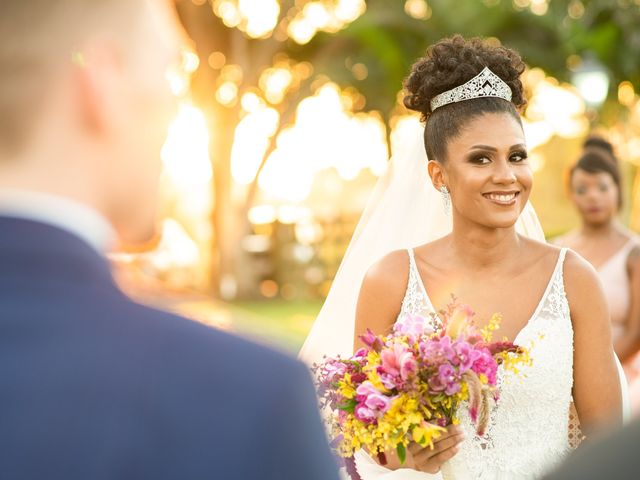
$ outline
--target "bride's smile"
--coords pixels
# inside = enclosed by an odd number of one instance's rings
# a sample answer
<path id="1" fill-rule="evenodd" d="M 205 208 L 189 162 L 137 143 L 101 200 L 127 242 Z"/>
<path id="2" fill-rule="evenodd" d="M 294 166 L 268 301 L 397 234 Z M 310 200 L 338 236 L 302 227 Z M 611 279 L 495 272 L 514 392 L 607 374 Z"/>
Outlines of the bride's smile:
<path id="1" fill-rule="evenodd" d="M 494 192 L 484 193 L 483 196 L 492 202 L 499 205 L 504 206 L 510 206 L 515 205 L 516 199 L 520 192 L 518 191 L 511 192 Z"/>

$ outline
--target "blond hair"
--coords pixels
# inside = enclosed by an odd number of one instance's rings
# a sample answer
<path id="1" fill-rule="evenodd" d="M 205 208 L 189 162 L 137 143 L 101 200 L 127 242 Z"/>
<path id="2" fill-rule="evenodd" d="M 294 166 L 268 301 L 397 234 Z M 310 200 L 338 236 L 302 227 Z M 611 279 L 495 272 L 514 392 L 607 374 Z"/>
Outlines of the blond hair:
<path id="1" fill-rule="evenodd" d="M 28 140 L 31 127 L 37 116 L 40 106 L 45 100 L 53 78 L 60 69 L 66 67 L 75 60 L 80 61 L 80 54 L 76 51 L 94 32 L 107 31 L 123 38 L 126 33 L 132 31 L 143 0 L 0 0 L 0 153 L 10 153 L 21 148 Z"/>

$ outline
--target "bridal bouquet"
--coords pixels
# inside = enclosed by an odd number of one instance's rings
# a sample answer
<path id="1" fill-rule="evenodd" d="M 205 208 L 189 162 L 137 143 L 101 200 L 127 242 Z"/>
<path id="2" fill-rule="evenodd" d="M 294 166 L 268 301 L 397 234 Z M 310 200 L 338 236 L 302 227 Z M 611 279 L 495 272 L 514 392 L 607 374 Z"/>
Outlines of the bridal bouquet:
<path id="1" fill-rule="evenodd" d="M 473 321 L 473 312 L 467 307 L 454 302 L 436 317 L 405 316 L 396 323 L 391 335 L 377 336 L 370 331 L 361 338 L 368 348 L 362 348 L 350 358 L 326 358 L 314 368 L 322 408 L 328 410 L 330 418 L 332 447 L 345 461 L 348 473 L 355 479 L 359 479 L 353 459 L 354 453 L 363 448 L 377 456 L 382 464 L 386 464 L 385 451 L 395 450 L 402 463 L 406 457 L 406 448 L 411 441 L 425 447 L 432 446 L 447 425 L 458 422 L 457 413 L 462 403 L 468 400 L 468 411 L 479 435 L 483 435 L 488 424 L 491 400 L 498 401 L 497 376 L 498 366 L 517 372 L 520 365 L 530 363 L 528 351 L 510 342 L 492 342 L 492 332 L 498 328 L 500 316 L 495 314 L 484 329 L 477 328 Z M 431 325 L 442 323 L 436 331 Z"/>

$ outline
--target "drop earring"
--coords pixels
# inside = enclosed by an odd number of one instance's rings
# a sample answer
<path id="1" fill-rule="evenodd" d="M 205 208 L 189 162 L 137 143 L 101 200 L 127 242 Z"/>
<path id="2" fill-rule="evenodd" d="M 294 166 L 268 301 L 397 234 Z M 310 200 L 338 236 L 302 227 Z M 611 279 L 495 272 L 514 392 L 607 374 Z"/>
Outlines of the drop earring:
<path id="1" fill-rule="evenodd" d="M 444 211 L 447 216 L 450 214 L 451 210 L 451 197 L 448 188 L 444 185 L 443 184 L 440 188 L 441 196 L 442 194 L 443 207 Z"/>

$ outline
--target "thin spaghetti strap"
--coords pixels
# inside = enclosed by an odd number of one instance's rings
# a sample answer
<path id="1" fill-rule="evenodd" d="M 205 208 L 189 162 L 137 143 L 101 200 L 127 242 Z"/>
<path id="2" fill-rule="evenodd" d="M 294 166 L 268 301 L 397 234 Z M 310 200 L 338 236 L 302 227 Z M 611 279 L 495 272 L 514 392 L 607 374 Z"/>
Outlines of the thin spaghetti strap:
<path id="1" fill-rule="evenodd" d="M 416 265 L 414 250 L 410 247 L 407 251 L 409 257 L 410 267 L 410 271 L 412 274 L 416 274 L 418 272 L 417 267 L 417 263 Z"/>
<path id="2" fill-rule="evenodd" d="M 561 248 L 558 261 L 558 268 L 563 267 L 567 251 L 568 251 L 568 248 L 566 247 L 562 247 L 564 248 Z"/>

